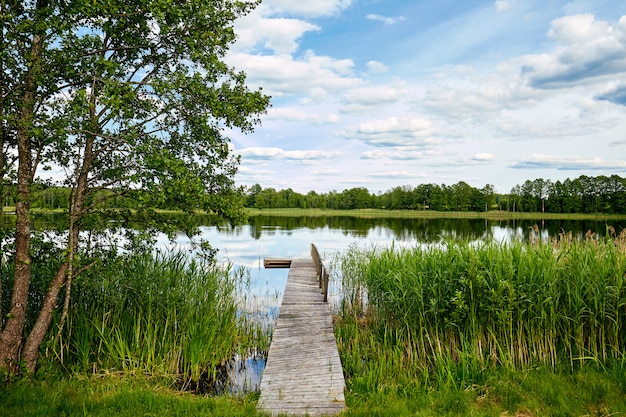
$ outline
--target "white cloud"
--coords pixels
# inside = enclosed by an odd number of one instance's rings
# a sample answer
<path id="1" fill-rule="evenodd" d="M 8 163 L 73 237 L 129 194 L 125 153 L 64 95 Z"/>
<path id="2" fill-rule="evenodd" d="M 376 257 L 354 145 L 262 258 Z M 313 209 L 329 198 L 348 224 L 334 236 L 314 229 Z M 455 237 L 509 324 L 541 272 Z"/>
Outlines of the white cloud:
<path id="1" fill-rule="evenodd" d="M 492 161 L 496 158 L 493 154 L 487 153 L 477 153 L 471 158 L 473 161 L 480 162 L 485 162 Z"/>
<path id="2" fill-rule="evenodd" d="M 297 160 L 301 161 L 312 160 L 317 160 L 334 159 L 343 156 L 343 152 L 337 151 L 298 150 L 292 151 L 287 151 L 280 148 L 272 147 L 251 147 L 243 149 L 237 151 L 238 154 L 242 156 L 242 159 L 279 160 Z"/>
<path id="3" fill-rule="evenodd" d="M 397 117 L 390 117 L 392 118 L 364 122 L 357 126 L 348 127 L 341 133 L 342 137 L 359 139 L 370 145 L 377 146 L 425 146 L 433 143 L 431 137 L 436 131 L 431 121 L 425 118 Z"/>
<path id="4" fill-rule="evenodd" d="M 354 62 L 349 59 L 335 59 L 330 57 L 318 56 L 310 52 L 300 59 L 295 59 L 291 56 L 261 55 L 253 55 L 242 53 L 231 54 L 228 58 L 228 63 L 247 73 L 249 84 L 263 86 L 264 90 L 274 96 L 279 96 L 291 94 L 300 94 L 322 96 L 326 93 L 339 91 L 360 86 L 364 82 L 359 78 L 353 75 Z"/>
<path id="5" fill-rule="evenodd" d="M 304 110 L 292 108 L 270 108 L 265 119 L 274 120 L 299 121 L 303 121 L 307 119 L 307 114 Z"/>
<path id="6" fill-rule="evenodd" d="M 517 0 L 496 0 L 494 4 L 495 4 L 496 10 L 498 12 L 502 12 L 507 10 L 511 8 L 515 5 L 516 1 Z"/>
<path id="7" fill-rule="evenodd" d="M 389 17 L 381 15 L 375 14 L 369 14 L 365 17 L 369 20 L 378 21 L 382 22 L 385 26 L 390 26 L 396 24 L 397 22 L 405 20 L 404 16 L 393 17 Z"/>
<path id="8" fill-rule="evenodd" d="M 310 112 L 304 109 L 287 107 L 282 107 L 280 108 L 271 108 L 265 118 L 267 120 L 275 120 L 297 122 L 308 122 L 316 124 L 330 124 L 339 122 L 341 118 L 336 114 L 331 112 L 323 113 Z"/>
<path id="9" fill-rule="evenodd" d="M 389 86 L 385 85 L 383 86 L 367 87 L 354 89 L 347 92 L 344 96 L 344 101 L 348 103 L 354 103 L 364 105 L 377 105 L 379 104 L 396 102 L 405 97 L 408 91 L 403 85 L 397 86 Z"/>
<path id="10" fill-rule="evenodd" d="M 258 13 L 253 13 L 243 17 L 237 21 L 235 28 L 238 37 L 234 49 L 241 51 L 252 51 L 259 44 L 277 54 L 291 54 L 297 51 L 299 44 L 298 40 L 307 32 L 321 30 L 319 26 L 307 22 L 302 20 L 282 18 L 267 18 Z"/>
<path id="11" fill-rule="evenodd" d="M 271 13 L 293 15 L 308 17 L 313 17 L 330 16 L 335 15 L 346 9 L 352 4 L 352 0 L 317 0 L 313 1 L 275 0 L 264 0 L 262 5 L 268 8 Z"/>
<path id="12" fill-rule="evenodd" d="M 613 170 L 626 171 L 626 161 L 606 161 L 599 157 L 581 157 L 577 156 L 567 157 L 543 154 L 532 154 L 512 164 L 511 167 L 521 169 L 538 169 L 551 168 L 559 170 Z"/>
<path id="13" fill-rule="evenodd" d="M 388 72 L 389 70 L 388 66 L 382 63 L 377 61 L 372 60 L 367 62 L 366 66 L 369 73 L 376 74 L 380 74 Z"/>
<path id="14" fill-rule="evenodd" d="M 526 56 L 521 58 L 522 72 L 526 74 L 533 86 L 540 88 L 560 88 L 585 83 L 592 79 L 604 76 L 613 77 L 617 74 L 626 74 L 626 16 L 622 16 L 617 25 L 611 25 L 607 22 L 596 20 L 593 15 L 587 14 L 562 17 L 553 21 L 548 36 L 554 40 L 558 46 L 554 53 L 550 54 L 546 53 Z"/>
<path id="15" fill-rule="evenodd" d="M 342 106 L 341 111 L 344 113 L 357 113 L 375 110 L 378 114 L 383 106 L 401 102 L 408 95 L 408 90 L 403 82 L 396 82 L 391 85 L 383 85 L 357 88 L 347 91 L 342 98 Z"/>

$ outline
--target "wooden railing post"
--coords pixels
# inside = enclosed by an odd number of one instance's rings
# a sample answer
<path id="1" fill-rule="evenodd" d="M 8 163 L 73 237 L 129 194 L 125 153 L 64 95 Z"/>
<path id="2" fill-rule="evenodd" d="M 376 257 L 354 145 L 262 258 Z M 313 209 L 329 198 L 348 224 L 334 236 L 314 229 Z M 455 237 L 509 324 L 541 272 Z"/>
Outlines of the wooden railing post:
<path id="1" fill-rule="evenodd" d="M 329 274 L 320 257 L 319 252 L 315 244 L 311 243 L 311 256 L 313 260 L 316 267 L 317 273 L 319 280 L 319 287 L 321 291 L 324 296 L 324 302 L 328 302 L 328 290 Z"/>

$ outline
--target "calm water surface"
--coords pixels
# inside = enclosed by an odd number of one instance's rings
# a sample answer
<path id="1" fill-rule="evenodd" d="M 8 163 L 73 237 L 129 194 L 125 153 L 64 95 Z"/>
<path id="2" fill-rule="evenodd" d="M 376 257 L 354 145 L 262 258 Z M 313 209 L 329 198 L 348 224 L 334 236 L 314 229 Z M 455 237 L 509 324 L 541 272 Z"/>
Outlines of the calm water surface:
<path id="1" fill-rule="evenodd" d="M 455 239 L 474 241 L 494 240 L 500 242 L 508 242 L 514 239 L 529 240 L 533 233 L 533 226 L 537 225 L 539 232 L 535 237 L 546 240 L 565 232 L 571 232 L 576 236 L 584 236 L 589 230 L 603 236 L 608 225 L 613 226 L 618 233 L 626 227 L 626 221 L 614 221 L 610 222 L 590 220 L 579 221 L 565 220 L 510 220 L 500 221 L 480 219 L 367 219 L 352 217 L 290 217 L 254 216 L 246 225 L 234 227 L 201 226 L 202 237 L 210 242 L 213 247 L 218 249 L 218 260 L 223 263 L 229 262 L 236 266 L 243 266 L 249 269 L 252 283 L 251 291 L 259 297 L 266 297 L 271 304 L 279 304 L 286 281 L 288 269 L 263 269 L 263 258 L 286 258 L 309 257 L 311 243 L 315 243 L 324 259 L 328 262 L 352 246 L 363 248 L 390 246 L 403 247 L 437 243 L 444 239 Z M 164 237 L 159 244 L 164 247 L 191 250 L 191 246 L 187 238 L 181 235 L 173 246 Z"/>

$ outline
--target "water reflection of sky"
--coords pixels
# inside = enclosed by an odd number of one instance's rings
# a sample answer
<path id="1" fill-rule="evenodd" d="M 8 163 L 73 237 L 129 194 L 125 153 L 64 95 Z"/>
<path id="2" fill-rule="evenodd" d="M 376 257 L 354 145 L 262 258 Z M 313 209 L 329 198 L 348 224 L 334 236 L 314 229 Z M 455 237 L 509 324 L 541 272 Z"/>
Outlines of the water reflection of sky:
<path id="1" fill-rule="evenodd" d="M 251 280 L 251 293 L 259 303 L 274 300 L 269 304 L 279 303 L 286 283 L 288 269 L 265 269 L 262 262 L 266 258 L 297 258 L 310 256 L 310 244 L 315 243 L 324 259 L 331 262 L 338 254 L 354 246 L 362 248 L 394 246 L 399 247 L 410 247 L 420 244 L 436 244 L 442 238 L 456 238 L 472 241 L 491 239 L 497 242 L 508 242 L 514 239 L 528 240 L 538 222 L 537 239 L 546 240 L 564 230 L 572 230 L 581 237 L 588 228 L 602 234 L 606 226 L 605 222 L 533 221 L 498 221 L 455 219 L 412 220 L 331 218 L 327 219 L 312 219 L 267 217 L 252 219 L 247 225 L 232 227 L 200 226 L 201 237 L 218 250 L 217 257 L 219 264 L 231 263 L 234 267 L 245 267 L 249 271 Z M 193 251 L 193 247 L 187 237 L 181 233 L 173 244 L 164 235 L 159 239 L 158 247 L 176 250 Z M 616 227 L 620 230 L 625 226 L 621 224 Z"/>
<path id="2" fill-rule="evenodd" d="M 386 245 L 393 241 L 393 235 L 379 228 L 368 235 L 367 239 L 358 239 L 344 230 L 332 229 L 328 227 L 312 229 L 308 228 L 301 228 L 288 230 L 277 227 L 266 228 L 256 239 L 251 226 L 246 225 L 230 228 L 207 226 L 202 226 L 200 237 L 208 241 L 217 251 L 217 259 L 220 264 L 231 264 L 235 267 L 246 267 L 250 274 L 252 296 L 257 297 L 258 302 L 274 300 L 279 304 L 287 279 L 288 269 L 267 269 L 263 267 L 264 258 L 285 258 L 290 259 L 310 256 L 310 244 L 315 243 L 324 259 L 331 260 L 338 253 L 354 245 L 365 247 L 369 245 Z M 193 252 L 193 246 L 185 234 L 180 234 L 173 244 L 164 236 L 160 237 L 156 247 L 168 250 L 180 250 Z"/>

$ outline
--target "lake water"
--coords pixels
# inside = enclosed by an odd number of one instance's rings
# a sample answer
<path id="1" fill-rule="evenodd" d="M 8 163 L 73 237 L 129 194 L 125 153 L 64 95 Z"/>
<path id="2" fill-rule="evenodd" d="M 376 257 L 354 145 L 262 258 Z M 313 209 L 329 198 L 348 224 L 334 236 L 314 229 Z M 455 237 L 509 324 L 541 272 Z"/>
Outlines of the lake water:
<path id="1" fill-rule="evenodd" d="M 392 244 L 396 247 L 411 247 L 439 242 L 443 239 L 455 239 L 474 241 L 492 240 L 506 242 L 516 239 L 528 241 L 532 237 L 547 240 L 566 231 L 582 238 L 589 230 L 603 236 L 610 224 L 618 233 L 626 227 L 626 221 L 560 220 L 501 220 L 440 218 L 430 219 L 398 219 L 384 218 L 370 219 L 338 216 L 301 217 L 255 216 L 250 218 L 248 224 L 232 227 L 201 226 L 201 236 L 218 249 L 218 260 L 222 263 L 229 262 L 236 266 L 245 266 L 250 272 L 252 293 L 269 306 L 279 305 L 289 269 L 265 269 L 262 262 L 266 258 L 287 258 L 308 257 L 310 253 L 310 244 L 314 243 L 318 248 L 322 257 L 328 262 L 352 246 L 363 248 L 388 246 Z M 182 234 L 173 245 L 163 236 L 158 245 L 170 249 L 192 250 L 189 240 Z M 538 228 L 538 234 L 532 230 L 535 224 Z"/>
<path id="2" fill-rule="evenodd" d="M 287 258 L 308 257 L 310 253 L 310 243 L 314 243 L 327 263 L 352 246 L 363 248 L 388 246 L 405 247 L 437 243 L 444 239 L 457 239 L 465 241 L 495 240 L 502 243 L 517 239 L 528 241 L 534 233 L 533 226 L 537 225 L 538 233 L 533 238 L 548 239 L 557 236 L 562 232 L 571 232 L 576 236 L 583 237 L 588 230 L 601 235 L 606 235 L 607 226 L 612 226 L 619 233 L 626 228 L 626 220 L 615 221 L 585 220 L 500 220 L 453 218 L 400 219 L 396 218 L 367 218 L 343 216 L 313 216 L 290 217 L 261 215 L 250 217 L 247 224 L 235 227 L 200 226 L 201 236 L 218 250 L 218 262 L 231 263 L 236 267 L 245 267 L 250 273 L 251 283 L 250 294 L 256 304 L 275 309 L 279 306 L 289 269 L 263 269 L 264 258 Z M 193 251 L 187 236 L 180 234 L 173 244 L 164 236 L 159 237 L 158 249 Z M 35 217 L 35 228 L 61 228 L 60 219 L 64 216 L 40 214 Z M 11 227 L 14 222 L 14 216 L 3 214 L 0 218 L 0 227 Z M 199 222 L 212 220 L 198 216 Z"/>

